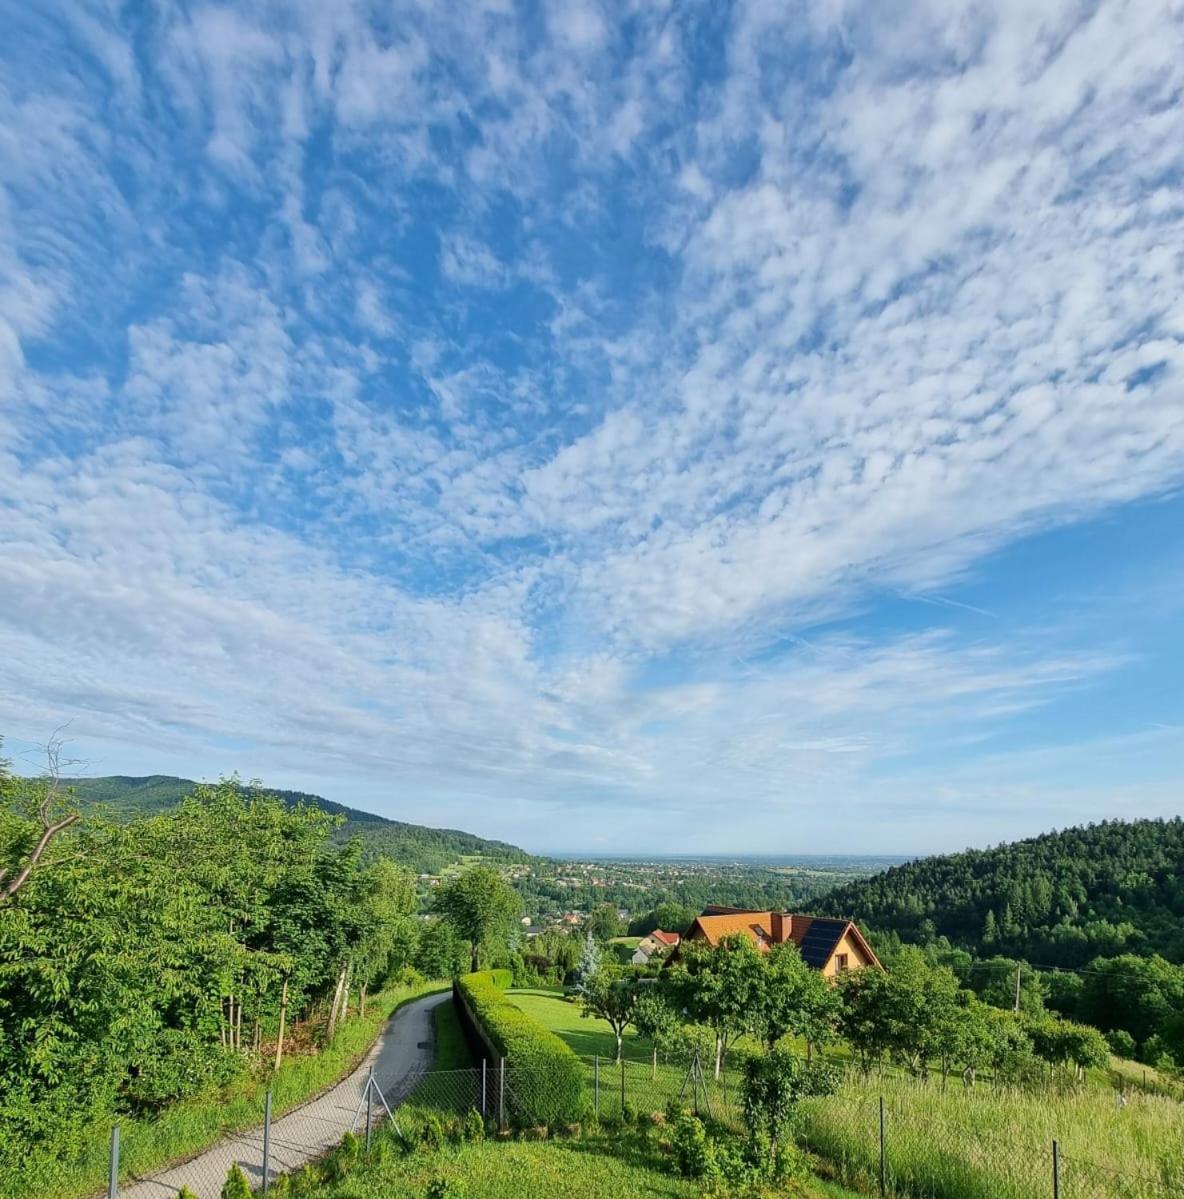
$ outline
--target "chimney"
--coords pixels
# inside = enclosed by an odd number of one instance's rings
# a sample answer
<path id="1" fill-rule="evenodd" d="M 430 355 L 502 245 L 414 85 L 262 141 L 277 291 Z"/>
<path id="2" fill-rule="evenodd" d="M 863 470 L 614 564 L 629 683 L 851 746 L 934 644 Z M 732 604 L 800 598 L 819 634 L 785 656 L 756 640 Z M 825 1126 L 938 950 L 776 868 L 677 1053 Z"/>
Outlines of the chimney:
<path id="1" fill-rule="evenodd" d="M 790 937 L 792 922 L 792 916 L 781 912 L 771 912 L 771 940 L 773 944 L 784 944 Z"/>

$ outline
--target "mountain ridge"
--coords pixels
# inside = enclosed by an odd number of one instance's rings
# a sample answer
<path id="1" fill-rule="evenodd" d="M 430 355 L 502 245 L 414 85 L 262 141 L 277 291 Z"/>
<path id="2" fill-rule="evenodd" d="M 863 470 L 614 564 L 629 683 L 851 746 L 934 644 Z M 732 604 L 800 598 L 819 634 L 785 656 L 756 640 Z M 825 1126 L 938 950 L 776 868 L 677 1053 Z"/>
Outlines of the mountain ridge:
<path id="1" fill-rule="evenodd" d="M 1060 967 L 1082 967 L 1097 956 L 1158 953 L 1175 962 L 1184 961 L 1184 819 L 1171 818 L 1105 821 L 1066 828 L 980 850 L 922 857 L 832 890 L 818 902 L 821 914 L 853 916 L 876 932 L 898 934 L 903 940 L 923 943 L 945 935 L 954 944 L 981 954 L 1007 954 Z"/>
<path id="2" fill-rule="evenodd" d="M 421 873 L 437 873 L 460 857 L 476 855 L 500 861 L 528 861 L 533 856 L 511 843 L 481 837 L 463 830 L 436 827 L 392 819 L 349 806 L 312 793 L 263 786 L 263 790 L 280 797 L 289 807 L 304 803 L 345 819 L 343 824 L 333 831 L 333 840 L 341 844 L 358 835 L 363 841 L 366 856 L 384 855 Z M 176 776 L 156 774 L 144 776 L 115 775 L 62 779 L 84 808 L 104 805 L 120 818 L 131 819 L 152 815 L 175 807 L 199 785 L 197 781 Z"/>

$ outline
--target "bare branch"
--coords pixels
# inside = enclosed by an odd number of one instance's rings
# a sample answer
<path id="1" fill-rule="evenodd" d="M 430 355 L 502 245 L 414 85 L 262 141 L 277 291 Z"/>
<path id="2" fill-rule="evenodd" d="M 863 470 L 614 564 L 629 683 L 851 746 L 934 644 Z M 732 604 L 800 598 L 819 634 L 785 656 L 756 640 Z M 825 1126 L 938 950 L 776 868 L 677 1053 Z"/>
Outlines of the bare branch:
<path id="1" fill-rule="evenodd" d="M 70 791 L 62 785 L 63 770 L 73 768 L 81 764 L 80 760 L 62 756 L 67 743 L 61 735 L 69 725 L 63 725 L 56 729 L 42 749 L 45 761 L 45 767 L 38 784 L 34 819 L 41 831 L 37 842 L 15 875 L 9 879 L 13 867 L 0 869 L 0 906 L 9 901 L 26 883 L 55 837 L 79 820 L 80 812 L 62 808 L 69 803 Z"/>

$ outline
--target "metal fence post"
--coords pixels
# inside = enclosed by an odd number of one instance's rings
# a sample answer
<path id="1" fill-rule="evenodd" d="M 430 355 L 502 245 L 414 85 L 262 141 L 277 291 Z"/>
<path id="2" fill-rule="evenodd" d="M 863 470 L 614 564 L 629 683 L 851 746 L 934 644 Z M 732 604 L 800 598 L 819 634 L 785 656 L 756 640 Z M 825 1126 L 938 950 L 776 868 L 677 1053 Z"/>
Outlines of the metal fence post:
<path id="1" fill-rule="evenodd" d="M 499 1127 L 504 1129 L 506 1125 L 505 1122 L 505 1090 L 506 1060 L 504 1056 L 500 1060 L 499 1097 Z"/>
<path id="2" fill-rule="evenodd" d="M 110 1144 L 109 1178 L 108 1185 L 108 1199 L 117 1199 L 118 1193 L 118 1180 L 120 1149 L 120 1129 L 118 1124 L 112 1126 Z"/>
<path id="3" fill-rule="evenodd" d="M 371 1147 L 372 1123 L 372 1107 L 374 1082 L 373 1067 L 370 1067 L 366 1087 L 366 1099 L 365 1147 L 368 1152 Z"/>
<path id="4" fill-rule="evenodd" d="M 483 1116 L 488 1115 L 487 1102 L 487 1059 L 483 1057 L 481 1063 L 481 1111 Z"/>
<path id="5" fill-rule="evenodd" d="M 262 1156 L 262 1194 L 267 1197 L 269 1187 L 270 1141 L 270 1132 L 272 1101 L 272 1094 L 269 1088 L 265 1093 L 265 1101 Z"/>
<path id="6" fill-rule="evenodd" d="M 596 1054 L 594 1064 L 594 1111 L 596 1119 L 599 1120 L 600 1110 L 600 1077 L 599 1056 Z"/>
<path id="7" fill-rule="evenodd" d="M 886 1195 L 886 1153 L 885 1130 L 885 1116 L 884 1099 L 882 1094 L 879 1098 L 879 1145 L 880 1149 L 879 1166 L 879 1190 L 882 1197 Z"/>
<path id="8" fill-rule="evenodd" d="M 1060 1192 L 1059 1185 L 1059 1148 L 1057 1140 L 1055 1138 L 1052 1142 L 1052 1162 L 1053 1184 L 1053 1199 L 1059 1199 Z"/>

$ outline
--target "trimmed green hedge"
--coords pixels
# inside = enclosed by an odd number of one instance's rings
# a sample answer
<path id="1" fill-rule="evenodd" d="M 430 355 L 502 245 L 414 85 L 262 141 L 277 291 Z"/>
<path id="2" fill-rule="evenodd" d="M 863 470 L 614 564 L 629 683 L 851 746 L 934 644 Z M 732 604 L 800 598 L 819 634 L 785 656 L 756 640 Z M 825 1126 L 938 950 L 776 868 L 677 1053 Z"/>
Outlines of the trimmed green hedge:
<path id="1" fill-rule="evenodd" d="M 479 1022 L 488 1040 L 507 1059 L 508 1101 L 517 1120 L 524 1124 L 550 1124 L 581 1119 L 585 1105 L 582 1067 L 571 1049 L 557 1036 L 544 1028 L 513 1003 L 499 986 L 500 976 L 509 976 L 510 971 L 484 971 L 463 976 L 456 980 L 457 992 L 474 1019 Z"/>

